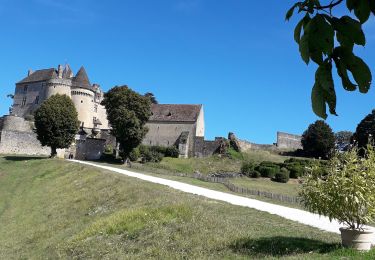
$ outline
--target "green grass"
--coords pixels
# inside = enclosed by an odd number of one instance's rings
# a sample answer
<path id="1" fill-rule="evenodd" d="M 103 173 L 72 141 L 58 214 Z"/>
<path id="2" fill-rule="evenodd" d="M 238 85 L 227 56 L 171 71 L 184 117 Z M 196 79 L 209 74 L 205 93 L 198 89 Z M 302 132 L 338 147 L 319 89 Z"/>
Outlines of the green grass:
<path id="1" fill-rule="evenodd" d="M 8 157 L 0 159 L 0 259 L 104 259 L 145 259 L 149 258 L 166 259 L 216 259 L 220 258 L 233 259 L 273 258 L 316 259 L 339 259 L 343 256 L 349 256 L 353 259 L 375 259 L 375 252 L 363 254 L 349 250 L 339 249 L 339 235 L 325 232 L 272 215 L 254 210 L 179 192 L 163 186 L 142 181 L 90 167 L 59 160 Z"/>
<path id="2" fill-rule="evenodd" d="M 166 157 L 159 163 L 147 163 L 142 167 L 147 167 L 151 169 L 159 169 L 165 173 L 169 172 L 191 174 L 197 172 L 204 174 L 214 173 L 221 172 L 240 172 L 241 167 L 243 160 L 249 160 L 258 163 L 265 161 L 282 162 L 291 157 L 282 156 L 272 152 L 259 150 L 260 151 L 250 151 L 243 153 L 238 153 L 230 149 L 229 154 L 231 158 L 217 156 L 217 155 L 206 158 L 190 158 L 186 159 L 176 158 L 170 158 Z"/>

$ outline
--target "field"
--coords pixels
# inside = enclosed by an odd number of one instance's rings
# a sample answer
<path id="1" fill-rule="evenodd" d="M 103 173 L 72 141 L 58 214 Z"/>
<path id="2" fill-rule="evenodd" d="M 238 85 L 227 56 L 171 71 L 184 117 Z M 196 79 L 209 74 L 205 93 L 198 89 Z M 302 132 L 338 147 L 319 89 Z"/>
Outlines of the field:
<path id="1" fill-rule="evenodd" d="M 128 258 L 143 259 L 147 258 L 170 259 L 187 258 L 191 259 L 244 258 L 284 258 L 339 259 L 343 256 L 361 259 L 375 259 L 375 251 L 364 254 L 339 248 L 339 236 L 283 219 L 277 216 L 253 210 L 178 192 L 163 186 L 148 183 L 105 171 L 60 160 L 14 157 L 0 158 L 0 259 L 43 259 L 72 258 L 119 259 Z"/>

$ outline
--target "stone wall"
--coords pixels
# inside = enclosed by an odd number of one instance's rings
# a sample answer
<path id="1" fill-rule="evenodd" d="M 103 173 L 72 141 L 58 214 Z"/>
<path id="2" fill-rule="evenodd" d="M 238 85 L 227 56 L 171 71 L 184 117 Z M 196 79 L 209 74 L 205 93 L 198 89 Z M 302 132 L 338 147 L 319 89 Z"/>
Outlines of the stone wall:
<path id="1" fill-rule="evenodd" d="M 194 155 L 196 157 L 207 157 L 211 156 L 217 152 L 219 150 L 220 146 L 220 145 L 224 139 L 225 138 L 218 137 L 214 138 L 216 139 L 212 141 L 208 141 L 204 140 L 204 137 L 197 137 L 195 138 Z"/>
<path id="2" fill-rule="evenodd" d="M 196 131 L 196 127 L 195 123 L 191 123 L 167 122 L 168 123 L 162 122 L 149 122 L 145 125 L 149 128 L 149 130 L 142 142 L 144 145 L 153 146 L 151 145 L 166 146 L 171 146 L 176 145 L 179 138 L 183 132 L 189 132 L 189 138 L 188 146 L 189 156 L 193 156 L 194 146 L 194 134 Z"/>
<path id="3" fill-rule="evenodd" d="M 80 160 L 99 160 L 102 155 L 104 151 L 106 140 L 104 139 L 87 138 L 83 140 L 77 140 L 75 146 L 70 148 L 70 151 L 72 151 L 74 158 Z"/>
<path id="4" fill-rule="evenodd" d="M 291 134 L 281 132 L 277 132 L 277 147 L 280 149 L 302 149 L 302 145 L 301 142 L 302 136 Z"/>
<path id="5" fill-rule="evenodd" d="M 9 154 L 28 155 L 49 156 L 51 153 L 51 149 L 48 147 L 43 147 L 37 139 L 37 135 L 33 132 L 32 127 L 32 122 L 27 121 L 20 117 L 12 116 L 4 116 L 2 126 L 0 129 L 0 154 Z M 57 157 L 64 158 L 65 149 L 57 149 Z"/>
<path id="6" fill-rule="evenodd" d="M 38 155 L 47 156 L 51 154 L 51 149 L 48 147 L 42 147 L 36 137 L 36 134 L 31 132 L 25 132 L 13 131 L 4 130 L 1 131 L 0 148 L 0 154 L 8 154 L 31 155 Z"/>
<path id="7" fill-rule="evenodd" d="M 277 148 L 277 146 L 269 144 L 259 144 L 253 143 L 243 140 L 238 140 L 239 144 L 241 148 L 242 149 L 240 150 L 245 152 L 249 150 L 276 150 Z"/>

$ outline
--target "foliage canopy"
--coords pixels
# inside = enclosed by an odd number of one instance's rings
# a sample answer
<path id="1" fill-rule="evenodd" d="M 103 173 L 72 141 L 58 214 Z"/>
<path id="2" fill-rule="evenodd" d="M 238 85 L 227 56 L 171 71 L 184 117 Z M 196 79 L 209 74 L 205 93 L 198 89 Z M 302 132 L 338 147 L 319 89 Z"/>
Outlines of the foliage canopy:
<path id="1" fill-rule="evenodd" d="M 332 130 L 328 124 L 321 120 L 318 120 L 314 123 L 309 125 L 308 129 L 303 133 L 301 142 L 303 147 L 304 153 L 308 156 L 317 158 L 321 157 L 322 158 L 327 159 L 334 148 L 335 144 L 335 138 L 334 134 Z"/>
<path id="2" fill-rule="evenodd" d="M 375 135 L 375 110 L 374 110 L 369 114 L 359 123 L 353 136 L 353 140 L 358 147 L 361 148 L 365 148 L 369 142 L 369 141 L 373 141 L 373 139 Z"/>
<path id="3" fill-rule="evenodd" d="M 366 38 L 361 26 L 367 21 L 372 13 L 375 15 L 375 0 L 346 0 L 346 7 L 349 12 L 354 12 L 355 17 L 345 15 L 341 17 L 337 17 L 333 15 L 333 9 L 338 6 L 344 3 L 344 0 L 333 0 L 327 1 L 327 4 L 321 4 L 321 0 L 306 0 L 295 3 L 286 15 L 286 21 L 292 17 L 295 10 L 304 15 L 295 27 L 294 38 L 299 47 L 300 54 L 305 63 L 309 64 L 310 60 L 319 65 L 315 74 L 315 83 L 312 89 L 311 99 L 314 113 L 323 119 L 327 119 L 326 105 L 328 105 L 330 114 L 336 115 L 336 95 L 332 71 L 334 63 L 338 74 L 341 79 L 343 88 L 348 91 L 353 91 L 358 88 L 361 93 L 367 93 L 370 87 L 372 79 L 372 75 L 370 70 L 366 63 L 353 53 L 354 45 L 365 46 L 366 42 Z"/>
<path id="4" fill-rule="evenodd" d="M 43 146 L 47 146 L 51 147 L 51 157 L 56 156 L 56 148 L 68 148 L 72 143 L 79 127 L 78 115 L 72 100 L 68 96 L 56 94 L 52 96 L 42 103 L 40 107 L 36 110 L 34 114 L 37 137 Z"/>
<path id="5" fill-rule="evenodd" d="M 120 145 L 121 154 L 123 159 L 127 159 L 132 150 L 138 146 L 142 141 L 148 130 L 145 125 L 151 115 L 151 102 L 149 98 L 139 94 L 126 86 L 116 86 L 106 93 L 102 102 L 106 109 L 108 120 L 112 128 L 111 132 L 116 138 Z"/>

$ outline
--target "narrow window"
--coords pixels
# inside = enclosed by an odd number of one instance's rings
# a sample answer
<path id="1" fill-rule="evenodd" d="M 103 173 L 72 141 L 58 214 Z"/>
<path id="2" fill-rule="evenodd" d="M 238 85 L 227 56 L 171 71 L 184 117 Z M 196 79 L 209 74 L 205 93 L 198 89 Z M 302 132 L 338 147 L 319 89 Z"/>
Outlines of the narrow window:
<path id="1" fill-rule="evenodd" d="M 94 112 L 97 112 L 98 107 L 99 106 L 95 104 L 94 107 Z"/>
<path id="2" fill-rule="evenodd" d="M 83 100 L 81 100 L 81 103 L 83 103 Z"/>
<path id="3" fill-rule="evenodd" d="M 39 104 L 39 96 L 37 96 L 36 95 L 35 104 Z"/>
<path id="4" fill-rule="evenodd" d="M 25 106 L 26 102 L 26 97 L 23 97 L 21 106 Z"/>
<path id="5" fill-rule="evenodd" d="M 24 85 L 24 92 L 27 92 L 28 88 L 27 84 L 25 87 Z"/>

